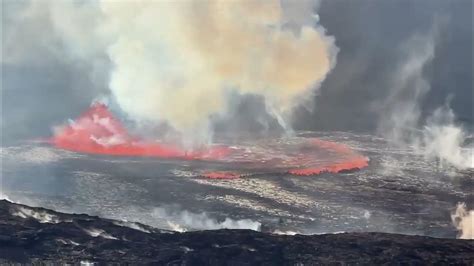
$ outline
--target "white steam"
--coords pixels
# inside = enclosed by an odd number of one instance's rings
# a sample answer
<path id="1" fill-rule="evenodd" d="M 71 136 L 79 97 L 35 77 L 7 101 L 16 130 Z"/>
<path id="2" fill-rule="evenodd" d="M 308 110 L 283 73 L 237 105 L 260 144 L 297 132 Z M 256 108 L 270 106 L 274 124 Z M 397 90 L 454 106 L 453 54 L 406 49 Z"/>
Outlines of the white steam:
<path id="1" fill-rule="evenodd" d="M 189 141 L 202 141 L 209 137 L 210 123 L 212 116 L 225 113 L 232 90 L 242 94 L 255 94 L 263 96 L 270 112 L 283 124 L 293 108 L 324 79 L 334 63 L 334 47 L 332 38 L 326 37 L 322 28 L 313 26 L 317 21 L 313 15 L 310 24 L 299 25 L 298 33 L 284 27 L 288 18 L 279 1 L 232 1 L 217 0 L 213 1 L 155 1 L 119 2 L 101 1 L 101 7 L 104 15 L 103 26 L 106 32 L 113 40 L 106 50 L 114 66 L 111 76 L 110 88 L 118 104 L 133 119 L 168 123 Z"/>
<path id="2" fill-rule="evenodd" d="M 474 239 L 474 210 L 469 210 L 469 212 L 466 208 L 466 204 L 464 203 L 458 203 L 458 204 L 455 211 L 451 214 L 451 218 L 454 225 L 459 231 L 459 233 L 458 238 L 463 239 Z"/>
<path id="3" fill-rule="evenodd" d="M 435 55 L 435 43 L 437 32 L 433 30 L 425 35 L 416 35 L 406 43 L 403 50 L 407 52 L 405 59 L 395 72 L 390 93 L 383 105 L 378 131 L 385 137 L 397 145 L 410 146 L 418 154 L 424 155 L 426 158 L 439 160 L 441 166 L 451 165 L 461 169 L 472 168 L 474 159 L 472 147 L 464 147 L 466 142 L 467 134 L 462 127 L 456 124 L 454 113 L 447 104 L 435 110 L 424 122 L 421 118 L 421 102 L 426 94 L 430 91 L 431 87 L 423 72 L 425 68 L 433 59 Z"/>
<path id="4" fill-rule="evenodd" d="M 114 101 L 132 120 L 160 125 L 166 124 L 178 131 L 189 144 L 207 142 L 212 134 L 211 123 L 214 117 L 225 114 L 234 95 L 252 94 L 263 96 L 268 112 L 284 127 L 288 127 L 292 109 L 308 99 L 319 86 L 334 65 L 337 52 L 333 38 L 325 35 L 325 31 L 318 23 L 319 17 L 314 13 L 319 1 L 313 0 L 291 1 L 285 0 L 249 1 L 245 0 L 125 1 L 45 1 L 33 0 L 22 4 L 10 4 L 7 8 L 14 9 L 16 16 L 6 18 L 6 22 L 13 26 L 7 27 L 5 34 L 6 57 L 2 60 L 9 63 L 27 61 L 36 58 L 41 61 L 45 54 L 54 54 L 59 60 L 66 59 L 91 65 L 92 77 L 108 70 L 109 86 Z M 45 30 L 48 37 L 38 38 Z M 105 64 L 103 58 L 108 58 L 110 62 Z M 37 38 L 44 41 L 37 44 Z"/>
<path id="5" fill-rule="evenodd" d="M 248 229 L 258 231 L 260 231 L 261 223 L 259 222 L 248 219 L 235 220 L 227 217 L 222 221 L 212 218 L 206 213 L 195 213 L 184 210 L 182 211 L 177 211 L 172 209 L 160 208 L 155 208 L 152 215 L 161 219 L 166 219 L 167 224 L 171 230 L 181 232 L 192 230 L 203 230 L 228 229 Z"/>
<path id="6" fill-rule="evenodd" d="M 43 223 L 58 223 L 62 221 L 55 215 L 46 212 L 40 211 L 36 211 L 32 209 L 21 207 L 17 207 L 14 211 L 13 209 L 11 215 L 26 219 L 28 218 L 32 218 L 37 220 L 38 222 Z"/>
<path id="7" fill-rule="evenodd" d="M 95 228 L 83 228 L 84 232 L 85 232 L 89 235 L 93 237 L 101 237 L 103 238 L 116 240 L 119 239 L 109 234 L 105 231 L 101 229 Z"/>
<path id="8" fill-rule="evenodd" d="M 399 144 L 411 143 L 417 133 L 415 129 L 418 127 L 421 114 L 420 106 L 419 102 L 430 89 L 430 85 L 423 75 L 423 69 L 434 57 L 434 38 L 433 33 L 425 35 L 416 35 L 407 42 L 403 48 L 407 53 L 406 58 L 403 62 L 395 71 L 388 97 L 383 106 L 379 130 L 385 137 Z"/>
<path id="9" fill-rule="evenodd" d="M 446 105 L 435 110 L 433 114 L 428 118 L 426 124 L 423 129 L 423 134 L 421 140 L 421 147 L 424 155 L 430 159 L 438 158 L 441 166 L 452 165 L 461 169 L 470 168 L 474 168 L 474 162 L 473 147 L 471 146 L 463 147 L 465 141 L 467 136 L 462 127 L 455 124 L 455 116 L 452 110 Z"/>

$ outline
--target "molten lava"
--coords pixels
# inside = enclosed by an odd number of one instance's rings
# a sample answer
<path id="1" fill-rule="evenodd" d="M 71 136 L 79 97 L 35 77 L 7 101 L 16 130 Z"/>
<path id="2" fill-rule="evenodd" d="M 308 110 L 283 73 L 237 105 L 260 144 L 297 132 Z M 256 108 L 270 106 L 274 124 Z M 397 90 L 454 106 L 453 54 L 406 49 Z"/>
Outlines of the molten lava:
<path id="1" fill-rule="evenodd" d="M 311 138 L 272 139 L 237 146 L 213 145 L 201 150 L 187 151 L 176 146 L 155 141 L 147 141 L 130 135 L 123 125 L 113 115 L 104 104 L 95 103 L 77 119 L 62 127 L 57 129 L 50 143 L 59 148 L 84 153 L 123 156 L 140 156 L 173 159 L 211 161 L 223 164 L 228 170 L 219 171 L 201 170 L 200 175 L 210 178 L 237 178 L 245 175 L 261 173 L 287 173 L 297 175 L 312 175 L 324 172 L 340 172 L 345 170 L 358 169 L 368 166 L 368 158 L 353 151 L 346 145 L 338 143 Z"/>
<path id="2" fill-rule="evenodd" d="M 81 115 L 77 120 L 69 122 L 69 125 L 57 129 L 55 136 L 50 140 L 55 146 L 63 149 L 85 153 L 124 156 L 147 156 L 165 158 L 188 159 L 217 159 L 228 154 L 228 148 L 221 146 L 216 146 L 204 151 L 187 152 L 175 146 L 157 142 L 143 141 L 138 138 L 130 136 L 127 131 L 108 109 L 106 105 L 99 103 L 94 103 L 91 108 Z"/>

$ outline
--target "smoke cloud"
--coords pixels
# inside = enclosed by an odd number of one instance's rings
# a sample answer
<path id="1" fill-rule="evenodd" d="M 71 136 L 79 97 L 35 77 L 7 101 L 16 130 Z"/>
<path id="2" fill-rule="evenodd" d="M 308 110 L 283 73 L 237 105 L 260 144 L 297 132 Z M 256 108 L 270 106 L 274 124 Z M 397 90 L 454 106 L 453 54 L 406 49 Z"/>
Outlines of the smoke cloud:
<path id="1" fill-rule="evenodd" d="M 458 203 L 454 213 L 451 214 L 451 218 L 454 225 L 459 231 L 460 232 L 458 236 L 458 238 L 463 239 L 474 239 L 474 210 L 469 210 L 469 212 L 466 208 L 466 204 L 464 203 Z"/>

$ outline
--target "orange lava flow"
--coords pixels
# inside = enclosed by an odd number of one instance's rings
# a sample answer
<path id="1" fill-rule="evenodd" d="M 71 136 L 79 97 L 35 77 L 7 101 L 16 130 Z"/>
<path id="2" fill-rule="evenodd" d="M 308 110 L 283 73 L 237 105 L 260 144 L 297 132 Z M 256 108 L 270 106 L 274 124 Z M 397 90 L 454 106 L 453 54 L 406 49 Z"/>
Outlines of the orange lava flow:
<path id="1" fill-rule="evenodd" d="M 69 125 L 64 126 L 56 130 L 54 137 L 49 141 L 58 148 L 84 153 L 123 156 L 134 156 L 185 159 L 216 159 L 226 155 L 229 151 L 228 147 L 220 146 L 215 146 L 205 150 L 193 151 L 189 152 L 172 145 L 149 141 L 143 141 L 137 138 L 130 136 L 127 131 L 108 109 L 106 105 L 99 103 L 95 103 L 75 121 L 70 121 Z"/>
<path id="2" fill-rule="evenodd" d="M 368 158 L 353 152 L 350 147 L 344 144 L 328 141 L 317 139 L 311 139 L 313 144 L 322 148 L 333 150 L 338 152 L 342 154 L 349 154 L 350 159 L 340 162 L 333 163 L 317 167 L 313 167 L 296 169 L 292 169 L 288 171 L 289 174 L 298 175 L 303 175 L 303 176 L 319 174 L 326 172 L 331 173 L 339 173 L 339 172 L 364 168 L 368 166 Z"/>
<path id="3" fill-rule="evenodd" d="M 289 174 L 305 176 L 319 174 L 327 172 L 328 173 L 337 173 L 345 171 L 360 169 L 364 168 L 368 166 L 368 159 L 362 156 L 361 157 L 352 159 L 345 162 L 337 163 L 325 166 L 310 168 L 292 169 L 288 171 Z"/>
<path id="4" fill-rule="evenodd" d="M 248 175 L 263 173 L 288 173 L 294 175 L 314 175 L 326 172 L 337 173 L 342 171 L 365 168 L 368 164 L 368 158 L 354 151 L 348 146 L 344 144 L 312 138 L 294 138 L 283 141 L 282 139 L 263 141 L 240 146 L 214 145 L 199 150 L 187 151 L 175 145 L 153 141 L 144 140 L 130 135 L 126 129 L 119 120 L 115 118 L 105 104 L 95 103 L 78 118 L 55 130 L 55 134 L 48 142 L 59 148 L 82 153 L 121 156 L 155 157 L 164 159 L 197 160 L 220 163 L 224 166 L 225 170 L 197 169 L 200 176 L 216 179 L 228 179 L 237 178 Z"/>

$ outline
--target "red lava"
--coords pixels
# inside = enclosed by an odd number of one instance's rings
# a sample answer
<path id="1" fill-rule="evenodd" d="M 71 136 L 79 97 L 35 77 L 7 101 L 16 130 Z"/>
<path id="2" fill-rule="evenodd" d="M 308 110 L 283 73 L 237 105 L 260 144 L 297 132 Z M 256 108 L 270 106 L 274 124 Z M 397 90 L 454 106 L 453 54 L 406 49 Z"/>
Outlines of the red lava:
<path id="1" fill-rule="evenodd" d="M 229 179 L 236 178 L 251 174 L 266 173 L 287 173 L 295 175 L 313 175 L 328 172 L 336 173 L 341 171 L 365 168 L 368 164 L 368 158 L 357 153 L 344 144 L 312 138 L 294 138 L 286 140 L 279 139 L 267 140 L 240 146 L 212 145 L 204 149 L 187 151 L 175 145 L 168 144 L 155 141 L 147 141 L 130 135 L 126 129 L 119 120 L 115 118 L 105 105 L 101 103 L 95 103 L 78 118 L 57 129 L 54 135 L 48 142 L 59 148 L 82 153 L 123 156 L 156 157 L 166 159 L 197 160 L 221 163 L 225 167 L 231 169 L 215 171 L 203 169 L 199 171 L 201 176 L 216 179 Z"/>
<path id="2" fill-rule="evenodd" d="M 56 130 L 54 137 L 49 141 L 57 147 L 68 150 L 85 153 L 124 156 L 135 156 L 186 159 L 217 159 L 228 154 L 229 150 L 224 146 L 215 146 L 205 150 L 195 151 L 186 151 L 173 145 L 141 140 L 138 138 L 130 136 L 127 131 L 108 109 L 106 105 L 99 103 L 94 103 L 91 108 L 82 114 L 79 118 L 74 121 L 70 121 L 68 125 L 62 127 Z"/>

